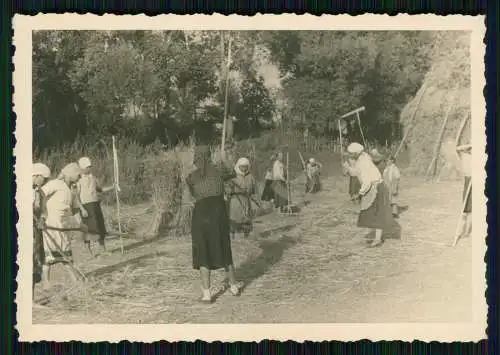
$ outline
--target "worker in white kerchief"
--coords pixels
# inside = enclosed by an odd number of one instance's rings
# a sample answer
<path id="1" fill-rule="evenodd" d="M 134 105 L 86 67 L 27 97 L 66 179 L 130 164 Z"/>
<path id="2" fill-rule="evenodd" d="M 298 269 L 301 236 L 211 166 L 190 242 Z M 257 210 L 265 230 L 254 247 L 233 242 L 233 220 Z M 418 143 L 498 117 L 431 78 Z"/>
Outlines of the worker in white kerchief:
<path id="1" fill-rule="evenodd" d="M 321 184 L 320 177 L 322 166 L 316 159 L 311 157 L 308 162 L 306 166 L 306 174 L 307 178 L 306 185 L 306 193 L 318 193 L 321 189 Z"/>
<path id="2" fill-rule="evenodd" d="M 351 165 L 347 162 L 343 164 L 344 168 L 351 176 L 355 176 L 359 179 L 361 186 L 357 194 L 361 198 L 360 209 L 357 225 L 358 227 L 371 229 L 375 233 L 375 237 L 370 246 L 375 247 L 382 244 L 382 238 L 384 230 L 388 229 L 392 225 L 393 219 L 391 212 L 390 205 L 389 193 L 379 170 L 373 162 L 369 154 L 364 151 L 364 147 L 358 143 L 352 143 L 347 147 L 347 152 L 350 158 L 354 159 L 354 164 Z"/>

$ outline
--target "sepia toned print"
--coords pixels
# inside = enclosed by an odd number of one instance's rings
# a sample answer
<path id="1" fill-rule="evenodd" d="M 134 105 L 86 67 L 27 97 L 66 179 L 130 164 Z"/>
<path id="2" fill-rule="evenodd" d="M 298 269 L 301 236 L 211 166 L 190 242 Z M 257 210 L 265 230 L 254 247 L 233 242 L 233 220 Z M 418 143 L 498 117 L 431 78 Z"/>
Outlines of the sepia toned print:
<path id="1" fill-rule="evenodd" d="M 97 16 L 64 14 L 15 17 L 15 107 L 17 118 L 16 166 L 18 223 L 18 328 L 22 340 L 239 340 L 282 339 L 305 340 L 477 340 L 485 337 L 486 322 L 485 277 L 486 197 L 482 193 L 485 181 L 484 89 L 484 25 L 480 17 L 397 16 L 321 17 L 288 15 L 247 17 L 167 16 L 169 21 L 143 16 Z M 32 212 L 28 207 L 28 171 L 32 171 Z M 33 245 L 28 232 L 30 212 L 33 216 Z"/>

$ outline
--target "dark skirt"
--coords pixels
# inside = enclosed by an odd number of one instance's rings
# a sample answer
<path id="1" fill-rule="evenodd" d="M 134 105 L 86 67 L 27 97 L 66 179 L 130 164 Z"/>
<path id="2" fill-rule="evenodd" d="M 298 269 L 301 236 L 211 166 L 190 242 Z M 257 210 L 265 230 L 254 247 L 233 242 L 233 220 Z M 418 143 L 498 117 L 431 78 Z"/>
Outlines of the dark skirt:
<path id="1" fill-rule="evenodd" d="M 466 196 L 469 185 L 471 182 L 471 177 L 465 177 L 463 195 L 463 200 L 465 204 L 463 212 L 466 213 L 471 213 L 472 211 L 472 186 L 468 194 Z"/>
<path id="2" fill-rule="evenodd" d="M 313 176 L 312 178 L 308 178 L 307 180 L 306 187 L 306 193 L 314 193 L 312 194 L 319 192 L 321 189 L 321 184 L 319 176 Z"/>
<path id="3" fill-rule="evenodd" d="M 281 180 L 275 180 L 272 184 L 274 195 L 274 204 L 276 208 L 281 207 L 287 206 L 288 204 L 288 191 L 287 186 L 285 182 Z"/>
<path id="4" fill-rule="evenodd" d="M 270 201 L 274 198 L 274 194 L 272 186 L 273 181 L 271 180 L 265 180 L 265 185 L 262 193 L 261 200 L 264 201 Z"/>
<path id="5" fill-rule="evenodd" d="M 213 196 L 197 201 L 193 209 L 191 226 L 192 244 L 192 265 L 194 269 L 198 270 L 203 267 L 213 270 L 224 268 L 233 264 L 228 213 L 226 203 L 223 196 Z"/>
<path id="6" fill-rule="evenodd" d="M 356 177 L 350 176 L 349 181 L 349 194 L 351 197 L 356 195 L 358 194 L 361 187 L 361 184 L 358 178 Z M 360 200 L 360 198 L 358 198 L 357 201 L 358 203 Z"/>
<path id="7" fill-rule="evenodd" d="M 105 222 L 102 210 L 99 202 L 93 202 L 89 203 L 83 204 L 83 206 L 87 212 L 88 216 L 82 219 L 83 223 L 88 227 L 88 233 L 86 233 L 86 241 L 89 237 L 88 234 L 92 234 L 99 236 L 99 240 L 103 241 L 106 235 L 106 231 Z"/>
<path id="8" fill-rule="evenodd" d="M 40 231 L 34 224 L 33 229 L 34 240 L 33 249 L 33 282 L 38 284 L 41 280 L 42 271 L 42 267 L 45 261 L 45 256 L 43 242 L 43 237 L 41 229 Z"/>
<path id="9" fill-rule="evenodd" d="M 389 193 L 387 187 L 382 183 L 377 184 L 377 194 L 374 202 L 368 209 L 360 211 L 358 219 L 357 226 L 363 228 L 380 229 L 385 230 L 391 228 L 394 222 L 394 219 L 390 205 Z"/>

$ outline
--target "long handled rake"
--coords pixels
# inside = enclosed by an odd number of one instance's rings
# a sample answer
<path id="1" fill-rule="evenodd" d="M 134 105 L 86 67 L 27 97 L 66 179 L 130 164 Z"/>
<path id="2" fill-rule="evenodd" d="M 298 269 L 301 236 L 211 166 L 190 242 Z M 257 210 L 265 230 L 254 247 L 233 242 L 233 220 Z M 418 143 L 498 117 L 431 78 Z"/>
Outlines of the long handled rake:
<path id="1" fill-rule="evenodd" d="M 77 267 L 76 267 L 72 261 L 65 257 L 64 253 L 60 247 L 59 247 L 54 239 L 48 231 L 49 230 L 62 230 L 58 228 L 56 228 L 48 227 L 43 230 L 44 235 L 50 240 L 57 250 L 61 255 L 66 264 L 85 281 L 87 281 L 88 280 L 84 273 Z M 75 229 L 77 228 L 73 229 L 65 229 L 63 230 L 68 230 L 81 231 L 81 229 Z"/>
<path id="2" fill-rule="evenodd" d="M 121 253 L 123 256 L 124 252 L 124 248 L 122 234 L 120 210 L 120 203 L 118 187 L 119 185 L 119 174 L 118 155 L 116 145 L 115 138 L 113 135 L 112 139 L 113 151 L 113 158 L 114 176 L 115 188 L 115 192 L 117 211 L 117 215 L 118 227 L 120 238 L 120 243 Z"/>

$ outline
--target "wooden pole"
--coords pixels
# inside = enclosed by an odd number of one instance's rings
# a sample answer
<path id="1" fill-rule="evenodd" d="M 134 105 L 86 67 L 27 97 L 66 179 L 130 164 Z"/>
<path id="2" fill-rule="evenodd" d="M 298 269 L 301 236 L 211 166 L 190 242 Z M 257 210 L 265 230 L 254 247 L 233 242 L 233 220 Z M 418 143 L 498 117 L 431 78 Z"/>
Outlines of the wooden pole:
<path id="1" fill-rule="evenodd" d="M 286 161 L 286 179 L 287 187 L 288 201 L 287 212 L 290 216 L 292 213 L 292 208 L 291 203 L 292 205 L 291 196 L 290 178 L 289 175 L 289 153 L 287 150 Z"/>
<path id="2" fill-rule="evenodd" d="M 225 157 L 225 152 L 226 130 L 227 123 L 228 105 L 228 101 L 230 77 L 231 52 L 231 44 L 232 40 L 230 36 L 229 35 L 228 53 L 226 71 L 226 75 L 225 96 L 224 111 L 223 126 L 221 146 L 221 155 L 224 160 Z"/>
<path id="3" fill-rule="evenodd" d="M 457 132 L 456 138 L 455 140 L 456 146 L 459 146 L 460 140 L 461 137 L 464 129 L 467 122 L 470 117 L 470 112 L 468 112 L 463 118 L 461 123 Z"/>
<path id="4" fill-rule="evenodd" d="M 360 131 L 365 148 L 367 148 L 365 137 L 361 126 L 360 120 L 359 111 L 356 111 L 357 120 Z"/>
<path id="5" fill-rule="evenodd" d="M 449 116 L 452 109 L 455 98 L 458 92 L 458 84 L 455 88 L 454 93 L 452 99 L 449 104 L 445 115 L 438 135 L 431 162 L 428 167 L 426 176 L 429 177 L 430 175 L 434 176 L 436 171 L 437 165 L 437 161 L 441 144 L 446 126 L 448 121 Z"/>
<path id="6" fill-rule="evenodd" d="M 421 89 L 419 97 L 411 118 L 409 121 L 409 125 L 394 155 L 395 159 L 397 157 L 401 150 L 410 132 L 413 127 L 413 123 L 415 119 L 420 104 L 427 88 L 425 81 Z"/>
<path id="7" fill-rule="evenodd" d="M 123 243 L 121 223 L 120 204 L 119 193 L 118 189 L 119 183 L 119 173 L 118 154 L 117 152 L 115 136 L 113 136 L 112 139 L 113 150 L 114 170 L 115 193 L 115 194 L 117 210 L 117 214 L 118 228 L 120 235 L 120 244 L 122 256 L 124 253 L 124 247 Z"/>
<path id="8" fill-rule="evenodd" d="M 460 230 L 463 224 L 464 210 L 467 203 L 468 198 L 471 191 L 472 185 L 472 177 L 467 187 L 467 188 L 464 201 L 462 203 L 462 208 L 460 211 L 460 215 L 458 223 L 456 229 L 454 239 L 452 245 L 452 246 L 456 246 L 460 237 Z"/>
<path id="9" fill-rule="evenodd" d="M 339 142 L 340 149 L 341 161 L 342 165 L 344 161 L 343 156 L 343 147 L 342 130 L 340 120 L 339 118 L 338 122 L 339 134 L 340 144 Z"/>

